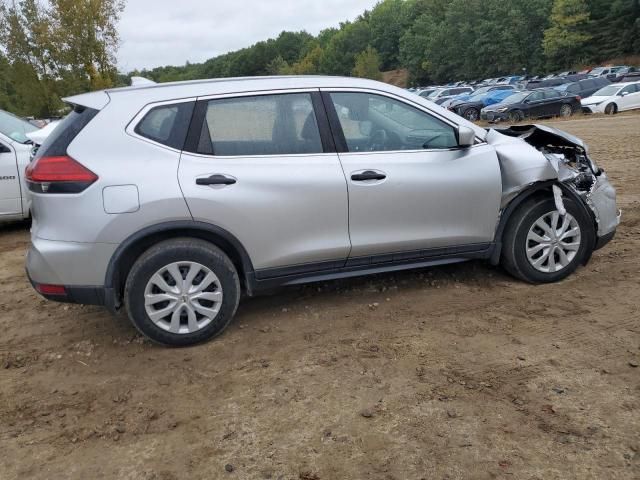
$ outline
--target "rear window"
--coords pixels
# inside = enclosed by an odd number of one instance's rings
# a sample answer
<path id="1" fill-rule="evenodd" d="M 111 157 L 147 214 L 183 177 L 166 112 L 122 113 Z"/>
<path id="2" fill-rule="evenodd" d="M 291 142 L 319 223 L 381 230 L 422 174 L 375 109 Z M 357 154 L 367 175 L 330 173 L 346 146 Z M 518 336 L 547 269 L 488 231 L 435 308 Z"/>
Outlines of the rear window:
<path id="1" fill-rule="evenodd" d="M 310 93 L 240 97 L 208 101 L 198 146 L 198 153 L 225 156 L 278 155 L 323 153 L 323 147 Z"/>
<path id="2" fill-rule="evenodd" d="M 73 111 L 66 116 L 55 128 L 49 136 L 45 140 L 39 148 L 34 160 L 44 156 L 63 156 L 67 154 L 67 149 L 70 144 L 85 126 L 97 115 L 99 111 L 88 107 L 76 106 Z"/>
<path id="3" fill-rule="evenodd" d="M 194 102 L 185 102 L 177 104 L 165 105 L 152 108 L 135 128 L 135 132 L 144 137 L 167 146 L 180 150 L 183 149 L 185 140 L 194 106 Z"/>

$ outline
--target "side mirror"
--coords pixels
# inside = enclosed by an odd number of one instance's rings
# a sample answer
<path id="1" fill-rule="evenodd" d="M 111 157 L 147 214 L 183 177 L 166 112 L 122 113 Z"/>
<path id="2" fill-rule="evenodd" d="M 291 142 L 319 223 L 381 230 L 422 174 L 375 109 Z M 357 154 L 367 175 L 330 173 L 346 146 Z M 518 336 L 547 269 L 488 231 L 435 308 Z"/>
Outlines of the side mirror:
<path id="1" fill-rule="evenodd" d="M 458 143 L 459 147 L 464 147 L 462 148 L 470 147 L 474 145 L 475 139 L 475 132 L 472 128 L 464 126 L 459 126 L 457 131 L 458 137 Z"/>
<path id="2" fill-rule="evenodd" d="M 622 97 L 629 95 L 628 94 L 628 92 L 622 92 L 618 95 Z"/>
<path id="3" fill-rule="evenodd" d="M 11 153 L 11 149 L 5 145 L 1 143 L 0 144 L 0 153 Z"/>

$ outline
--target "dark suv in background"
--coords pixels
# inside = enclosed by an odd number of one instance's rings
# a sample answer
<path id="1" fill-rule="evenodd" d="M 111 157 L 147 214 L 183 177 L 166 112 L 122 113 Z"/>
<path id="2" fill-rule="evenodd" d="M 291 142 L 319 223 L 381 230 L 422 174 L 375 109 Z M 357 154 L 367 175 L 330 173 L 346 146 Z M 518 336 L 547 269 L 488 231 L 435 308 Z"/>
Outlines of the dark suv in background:
<path id="1" fill-rule="evenodd" d="M 582 80 L 575 82 L 567 83 L 554 88 L 558 91 L 583 98 L 589 97 L 597 91 L 611 83 L 606 77 L 599 77 L 595 78 L 591 78 Z"/>

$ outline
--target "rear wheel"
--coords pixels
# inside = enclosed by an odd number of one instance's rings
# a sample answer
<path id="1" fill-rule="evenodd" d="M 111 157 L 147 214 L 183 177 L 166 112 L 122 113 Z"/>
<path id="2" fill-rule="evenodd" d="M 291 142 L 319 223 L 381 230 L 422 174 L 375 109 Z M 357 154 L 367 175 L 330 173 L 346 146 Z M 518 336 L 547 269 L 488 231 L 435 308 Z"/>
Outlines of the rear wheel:
<path id="1" fill-rule="evenodd" d="M 573 112 L 571 105 L 567 104 L 563 104 L 560 109 L 560 116 L 565 118 L 568 117 L 572 116 Z"/>
<path id="2" fill-rule="evenodd" d="M 593 244 L 593 223 L 583 209 L 570 199 L 563 199 L 567 215 L 562 216 L 557 209 L 554 200 L 550 198 L 538 198 L 525 202 L 512 216 L 505 231 L 502 255 L 502 263 L 505 269 L 514 276 L 531 283 L 546 283 L 558 281 L 573 273 L 589 254 Z"/>
<path id="3" fill-rule="evenodd" d="M 205 241 L 185 238 L 161 242 L 148 250 L 135 263 L 127 279 L 124 296 L 128 315 L 135 327 L 146 336 L 157 343 L 174 346 L 187 346 L 205 341 L 219 334 L 227 327 L 234 315 L 239 302 L 240 288 L 238 275 L 231 261 L 220 249 Z"/>
<path id="4" fill-rule="evenodd" d="M 611 103 L 607 105 L 606 106 L 604 112 L 608 115 L 613 115 L 617 113 L 618 109 L 617 110 L 617 106 L 615 103 Z"/>
<path id="5" fill-rule="evenodd" d="M 470 121 L 477 121 L 480 117 L 480 112 L 475 108 L 468 108 L 464 113 L 464 118 Z"/>

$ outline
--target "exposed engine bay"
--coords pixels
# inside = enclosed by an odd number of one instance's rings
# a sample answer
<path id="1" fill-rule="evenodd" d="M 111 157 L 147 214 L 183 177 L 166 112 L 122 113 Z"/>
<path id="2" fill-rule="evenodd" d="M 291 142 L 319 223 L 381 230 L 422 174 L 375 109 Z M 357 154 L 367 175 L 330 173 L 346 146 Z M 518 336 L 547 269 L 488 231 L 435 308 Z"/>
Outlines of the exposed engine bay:
<path id="1" fill-rule="evenodd" d="M 520 191 L 537 182 L 555 180 L 575 192 L 593 212 L 598 228 L 598 236 L 603 236 L 615 230 L 620 220 L 620 214 L 615 205 L 615 190 L 604 173 L 589 156 L 588 147 L 583 141 L 563 131 L 543 125 L 521 125 L 503 129 L 489 129 L 486 140 L 496 148 L 501 169 L 503 184 L 503 194 L 502 207 L 506 206 Z M 558 185 L 553 185 L 554 197 L 559 211 L 563 212 L 562 191 Z M 522 140 L 535 149 L 525 153 L 522 150 Z"/>

